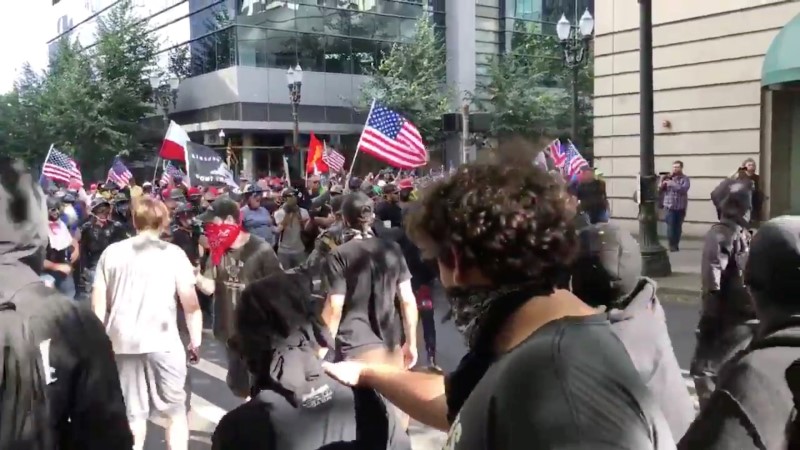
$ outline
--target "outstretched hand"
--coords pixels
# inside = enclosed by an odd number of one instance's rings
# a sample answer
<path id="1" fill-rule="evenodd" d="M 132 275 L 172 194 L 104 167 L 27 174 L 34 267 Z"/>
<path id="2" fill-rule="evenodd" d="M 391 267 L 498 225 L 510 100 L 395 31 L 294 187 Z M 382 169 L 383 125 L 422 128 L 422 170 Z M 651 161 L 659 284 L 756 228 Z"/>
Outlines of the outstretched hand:
<path id="1" fill-rule="evenodd" d="M 330 376 L 348 386 L 358 386 L 361 380 L 361 376 L 366 366 L 365 363 L 354 361 L 343 361 L 345 362 L 331 363 L 323 362 L 322 367 Z"/>

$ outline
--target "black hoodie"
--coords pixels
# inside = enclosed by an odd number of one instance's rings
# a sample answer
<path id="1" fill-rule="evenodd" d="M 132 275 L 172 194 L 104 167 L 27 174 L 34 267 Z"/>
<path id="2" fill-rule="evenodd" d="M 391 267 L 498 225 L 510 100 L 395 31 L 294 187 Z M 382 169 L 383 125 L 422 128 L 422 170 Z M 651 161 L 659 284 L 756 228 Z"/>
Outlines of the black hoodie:
<path id="1" fill-rule="evenodd" d="M 39 279 L 47 243 L 47 215 L 43 193 L 28 171 L 16 162 L 0 157 L 0 303 L 4 304 L 2 341 L 12 342 L 10 352 L 38 347 L 42 376 L 37 379 L 15 370 L 11 364 L 20 361 L 21 354 L 8 354 L 0 357 L 3 374 L 0 390 L 0 439 L 6 439 L 0 445 L 4 449 L 27 449 L 44 450 L 49 448 L 85 450 L 130 449 L 134 442 L 128 426 L 119 378 L 110 342 L 101 323 L 88 308 L 82 307 L 54 290 L 45 287 Z M 17 427 L 29 412 L 24 404 L 8 405 L 15 394 L 19 395 L 20 389 L 45 390 L 49 427 L 39 423 L 21 427 L 22 431 L 13 436 L 3 435 L 3 431 Z M 29 445 L 38 438 L 32 434 L 49 434 L 57 447 Z M 22 341 L 13 335 L 15 322 L 20 324 L 25 345 L 15 345 Z"/>

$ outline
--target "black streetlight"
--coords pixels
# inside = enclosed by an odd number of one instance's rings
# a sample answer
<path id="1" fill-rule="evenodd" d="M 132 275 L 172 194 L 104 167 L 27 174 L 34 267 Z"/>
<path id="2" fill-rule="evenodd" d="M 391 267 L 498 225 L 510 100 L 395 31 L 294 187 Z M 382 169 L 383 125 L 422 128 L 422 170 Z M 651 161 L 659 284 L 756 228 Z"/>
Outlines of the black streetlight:
<path id="1" fill-rule="evenodd" d="M 153 97 L 154 103 L 160 107 L 166 127 L 169 127 L 169 113 L 176 108 L 177 102 L 177 96 L 179 81 L 177 78 L 170 78 L 165 80 L 158 77 L 155 77 L 150 79 L 151 86 L 153 90 Z"/>
<path id="2" fill-rule="evenodd" d="M 640 246 L 643 262 L 643 275 L 654 277 L 663 277 L 671 274 L 671 264 L 666 250 L 659 242 L 657 231 L 656 203 L 658 198 L 657 191 L 657 180 L 655 172 L 654 137 L 653 65 L 652 30 L 652 0 L 639 0 L 640 12 L 640 167 L 639 224 Z"/>
<path id="3" fill-rule="evenodd" d="M 576 143 L 578 135 L 578 82 L 579 68 L 588 61 L 590 55 L 589 49 L 594 27 L 594 19 L 587 8 L 584 13 L 578 21 L 577 28 L 573 26 L 563 13 L 556 25 L 556 31 L 562 47 L 566 66 L 572 70 L 572 103 L 571 126 L 571 139 Z"/>
<path id="4" fill-rule="evenodd" d="M 299 118 L 298 109 L 301 98 L 303 71 L 301 67 L 298 63 L 294 69 L 290 67 L 287 71 L 286 75 L 292 108 L 293 126 L 293 151 L 297 153 L 300 159 L 299 164 L 301 175 L 305 173 L 305 160 L 299 147 Z"/>

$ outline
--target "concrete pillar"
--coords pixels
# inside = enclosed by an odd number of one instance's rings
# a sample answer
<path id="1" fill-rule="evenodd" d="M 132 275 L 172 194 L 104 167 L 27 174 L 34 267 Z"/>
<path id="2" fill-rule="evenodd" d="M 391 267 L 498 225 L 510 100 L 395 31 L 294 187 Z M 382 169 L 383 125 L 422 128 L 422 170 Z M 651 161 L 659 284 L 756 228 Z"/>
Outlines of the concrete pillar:
<path id="1" fill-rule="evenodd" d="M 242 170 L 243 174 L 251 180 L 255 180 L 256 170 L 254 156 L 255 149 L 252 148 L 255 144 L 254 136 L 250 133 L 245 133 L 242 137 L 242 153 L 241 151 Z"/>

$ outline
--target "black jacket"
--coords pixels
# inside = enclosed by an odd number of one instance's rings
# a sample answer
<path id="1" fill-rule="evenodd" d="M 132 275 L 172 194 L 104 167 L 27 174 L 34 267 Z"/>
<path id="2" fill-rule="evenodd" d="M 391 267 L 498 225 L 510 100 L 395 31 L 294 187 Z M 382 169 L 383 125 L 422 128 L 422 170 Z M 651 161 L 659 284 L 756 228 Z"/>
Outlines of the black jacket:
<path id="1" fill-rule="evenodd" d="M 38 429 L 48 429 L 59 450 L 89 450 L 132 449 L 133 439 L 128 425 L 119 377 L 110 341 L 101 323 L 88 308 L 80 305 L 42 284 L 37 273 L 41 270 L 47 238 L 47 217 L 38 187 L 32 185 L 24 186 L 20 180 L 16 193 L 20 198 L 13 200 L 28 205 L 25 215 L 0 214 L 0 301 L 15 304 L 17 319 L 27 328 L 29 345 L 38 346 L 45 378 L 38 383 L 33 379 L 9 379 L 7 372 L 1 380 L 0 393 L 18 386 L 36 385 L 35 389 L 44 390 L 46 394 L 50 427 L 38 425 Z M 2 416 L 7 410 L 0 408 L 0 430 L 25 416 L 15 408 L 15 417 Z M 4 190 L 0 189 L 0 209 L 11 212 Z M 19 447 L 5 443 L 3 448 L 37 448 L 23 445 Z M 30 436 L 21 436 L 24 441 L 35 439 Z M 12 314 L 9 310 L 0 314 Z M 6 359 L 0 354 L 0 362 Z"/>
<path id="2" fill-rule="evenodd" d="M 794 412 L 793 394 L 786 378 L 787 370 L 800 356 L 800 320 L 795 318 L 769 332 L 765 336 L 754 339 L 749 347 L 743 354 L 727 363 L 720 372 L 718 385 L 710 399 L 679 444 L 679 449 L 743 450 L 793 448 L 798 447 L 787 446 Z"/>

